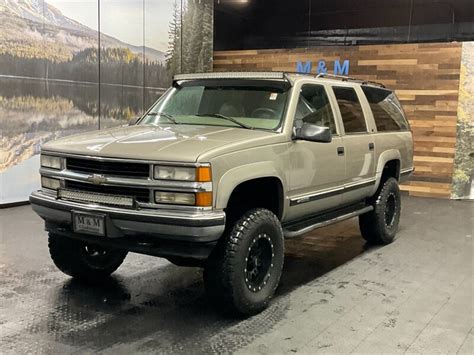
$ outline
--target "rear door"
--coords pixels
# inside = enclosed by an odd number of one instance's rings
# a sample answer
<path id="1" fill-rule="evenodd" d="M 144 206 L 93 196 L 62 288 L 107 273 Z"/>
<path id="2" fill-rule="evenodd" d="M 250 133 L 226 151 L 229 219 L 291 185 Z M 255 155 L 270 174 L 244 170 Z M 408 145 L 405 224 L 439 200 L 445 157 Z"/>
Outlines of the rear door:
<path id="1" fill-rule="evenodd" d="M 375 182 L 375 156 L 374 151 L 375 147 L 373 133 L 373 127 L 369 127 L 369 123 L 367 119 L 369 113 L 368 108 L 361 104 L 361 100 L 366 101 L 359 86 L 349 86 L 342 85 L 333 85 L 334 98 L 337 103 L 337 113 L 342 121 L 344 133 L 342 137 L 344 147 L 344 151 L 346 166 L 345 170 L 344 191 L 342 199 L 342 204 L 350 204 L 363 199 L 371 195 Z"/>
<path id="2" fill-rule="evenodd" d="M 339 128 L 336 122 L 334 112 L 334 106 L 329 98 L 328 93 L 330 86 L 303 81 L 298 83 L 295 89 L 299 91 L 298 103 L 294 119 L 294 130 L 299 129 L 304 122 L 329 127 L 332 133 L 332 142 L 328 143 L 313 142 L 301 140 L 294 140 L 290 148 L 290 189 L 289 193 L 290 203 L 288 218 L 293 219 L 299 218 L 339 206 L 342 200 L 343 186 L 345 175 L 345 157 L 337 153 L 343 146 L 342 139 L 339 133 Z"/>

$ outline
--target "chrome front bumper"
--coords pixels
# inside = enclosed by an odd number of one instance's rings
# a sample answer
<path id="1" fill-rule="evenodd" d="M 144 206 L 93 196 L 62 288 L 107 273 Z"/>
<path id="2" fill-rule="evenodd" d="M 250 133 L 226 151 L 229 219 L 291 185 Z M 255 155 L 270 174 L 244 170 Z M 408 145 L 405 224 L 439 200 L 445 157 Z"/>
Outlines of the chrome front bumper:
<path id="1" fill-rule="evenodd" d="M 46 221 L 46 230 L 66 234 L 73 236 L 72 229 L 72 211 L 98 213 L 106 216 L 106 237 L 93 237 L 110 240 L 127 237 L 128 239 L 138 237 L 145 237 L 149 239 L 167 240 L 181 242 L 213 243 L 217 241 L 223 233 L 225 226 L 225 213 L 221 211 L 204 211 L 156 210 L 149 209 L 135 210 L 80 203 L 70 201 L 60 200 L 41 191 L 31 193 L 30 200 L 33 210 Z"/>

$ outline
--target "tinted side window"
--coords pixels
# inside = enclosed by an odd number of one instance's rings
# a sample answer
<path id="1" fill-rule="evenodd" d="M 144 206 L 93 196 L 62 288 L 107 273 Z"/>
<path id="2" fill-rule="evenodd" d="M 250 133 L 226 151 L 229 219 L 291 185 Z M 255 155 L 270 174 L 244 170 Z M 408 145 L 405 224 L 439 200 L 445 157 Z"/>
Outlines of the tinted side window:
<path id="1" fill-rule="evenodd" d="M 408 130 L 408 124 L 405 118 L 400 104 L 394 93 L 388 90 L 378 88 L 363 86 L 362 89 L 364 92 L 370 105 L 378 131 L 387 131 Z"/>
<path id="2" fill-rule="evenodd" d="M 302 86 L 297 108 L 295 120 L 295 125 L 298 129 L 304 122 L 314 124 L 319 126 L 328 127 L 331 129 L 332 134 L 337 134 L 333 112 L 327 95 L 324 86 L 306 84 Z"/>
<path id="3" fill-rule="evenodd" d="M 345 130 L 346 133 L 363 133 L 367 132 L 366 124 L 363 112 L 355 90 L 353 88 L 339 87 L 333 87 L 334 92 L 337 100 Z"/>

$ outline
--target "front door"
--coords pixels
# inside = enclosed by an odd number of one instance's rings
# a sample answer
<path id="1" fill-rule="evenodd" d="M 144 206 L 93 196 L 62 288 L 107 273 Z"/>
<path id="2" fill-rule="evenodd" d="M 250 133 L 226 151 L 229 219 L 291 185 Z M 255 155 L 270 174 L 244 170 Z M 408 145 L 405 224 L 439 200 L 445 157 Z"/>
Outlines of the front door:
<path id="1" fill-rule="evenodd" d="M 333 135 L 332 142 L 328 143 L 323 143 L 298 140 L 294 140 L 290 149 L 290 187 L 289 196 L 290 200 L 289 219 L 297 219 L 339 206 L 342 200 L 343 185 L 345 176 L 345 156 L 340 153 L 344 145 L 334 118 L 334 111 L 327 94 L 328 88 L 324 85 L 306 84 L 302 83 L 300 87 L 300 95 L 294 121 L 294 129 L 301 127 L 302 123 L 306 122 L 330 128 Z"/>

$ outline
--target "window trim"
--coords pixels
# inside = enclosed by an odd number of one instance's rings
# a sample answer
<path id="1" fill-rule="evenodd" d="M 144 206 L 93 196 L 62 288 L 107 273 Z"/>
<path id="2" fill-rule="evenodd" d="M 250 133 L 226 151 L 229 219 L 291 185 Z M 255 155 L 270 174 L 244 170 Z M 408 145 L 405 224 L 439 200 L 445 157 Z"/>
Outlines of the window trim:
<path id="1" fill-rule="evenodd" d="M 348 136 L 359 135 L 365 135 L 374 133 L 375 132 L 365 131 L 366 132 L 360 131 L 362 132 L 352 132 L 346 133 L 344 134 Z"/>

